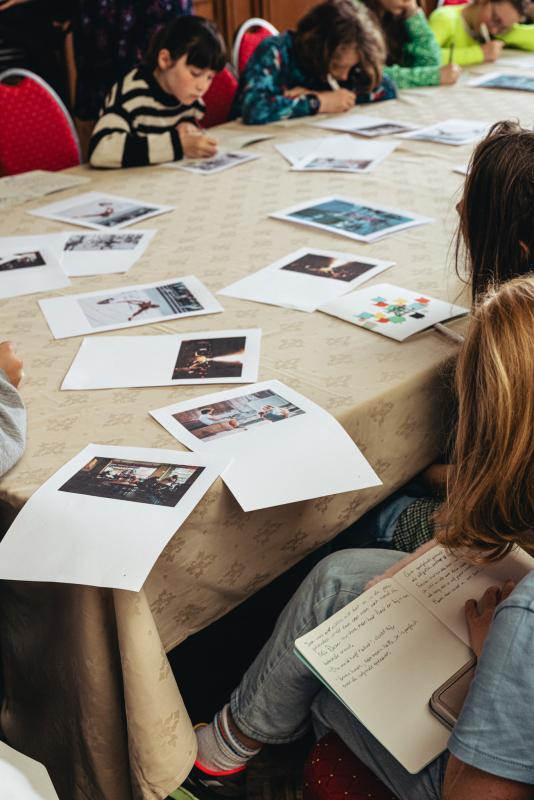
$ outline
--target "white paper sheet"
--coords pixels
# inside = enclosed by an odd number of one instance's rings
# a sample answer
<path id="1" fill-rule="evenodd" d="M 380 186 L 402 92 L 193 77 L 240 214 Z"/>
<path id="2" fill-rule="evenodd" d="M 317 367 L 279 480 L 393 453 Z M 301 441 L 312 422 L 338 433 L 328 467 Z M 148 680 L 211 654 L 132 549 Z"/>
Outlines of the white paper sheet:
<path id="1" fill-rule="evenodd" d="M 166 336 L 108 337 L 104 336 L 84 339 L 76 356 L 62 384 L 61 389 L 68 390 L 138 387 L 190 384 L 220 384 L 253 382 L 257 380 L 259 364 L 261 329 L 212 331 Z"/>
<path id="2" fill-rule="evenodd" d="M 442 122 L 420 129 L 414 132 L 399 134 L 397 138 L 402 139 L 429 141 L 448 145 L 459 146 L 477 141 L 485 135 L 488 129 L 488 123 L 477 121 L 461 119 L 447 119 Z"/>
<path id="3" fill-rule="evenodd" d="M 328 142 L 323 142 L 313 153 L 308 155 L 292 168 L 296 171 L 325 171 L 359 173 L 373 171 L 397 146 L 396 142 L 384 142 L 362 141 L 349 136 L 339 137 L 339 141 L 334 145 Z"/>
<path id="4" fill-rule="evenodd" d="M 514 57 L 507 51 L 510 54 L 505 57 L 500 56 L 498 60 L 498 66 L 507 68 L 511 67 L 519 69 L 529 69 L 534 70 L 534 55 L 529 55 L 521 54 L 516 50 L 517 57 Z"/>
<path id="5" fill-rule="evenodd" d="M 310 124 L 323 129 L 340 131 L 370 138 L 374 138 L 379 136 L 394 135 L 407 131 L 416 130 L 417 126 L 403 121 L 386 119 L 382 117 L 354 113 L 336 116 L 311 122 Z"/>
<path id="6" fill-rule="evenodd" d="M 143 254 L 156 232 L 156 229 L 131 231 L 87 232 L 76 233 L 69 231 L 59 233 L 12 237 L 0 237 L 0 252 L 10 248 L 16 250 L 27 251 L 45 247 L 52 251 L 67 276 L 74 277 L 127 272 Z"/>
<path id="7" fill-rule="evenodd" d="M 222 453 L 188 453 L 170 450 L 89 444 L 36 491 L 21 510 L 0 544 L 0 577 L 13 580 L 44 581 L 90 585 L 139 591 L 157 558 L 171 537 L 189 515 L 230 460 Z"/>
<path id="8" fill-rule="evenodd" d="M 60 289 L 70 285 L 70 281 L 62 269 L 52 250 L 46 247 L 34 245 L 28 248 L 8 247 L 0 241 L 0 298 L 6 298 Z"/>
<path id="9" fill-rule="evenodd" d="M 338 195 L 311 200 L 271 214 L 272 218 L 318 228 L 359 241 L 371 242 L 398 231 L 434 221 L 433 219 L 407 211 L 388 207 Z"/>
<path id="10" fill-rule="evenodd" d="M 304 139 L 276 144 L 275 148 L 293 167 L 307 157 L 313 155 L 316 150 L 322 146 L 329 146 L 335 150 L 336 146 L 345 140 L 346 137 L 342 135 L 309 139 Z"/>
<path id="11" fill-rule="evenodd" d="M 181 170 L 201 175 L 208 175 L 215 174 L 259 158 L 259 154 L 239 151 L 228 152 L 224 151 L 211 158 L 201 159 L 189 159 L 163 164 L 162 166 Z"/>
<path id="12" fill-rule="evenodd" d="M 84 227 L 100 230 L 118 229 L 173 210 L 174 206 L 159 205 L 121 196 L 96 192 L 90 192 L 26 212 L 32 215 Z"/>
<path id="13" fill-rule="evenodd" d="M 363 257 L 358 255 L 335 251 L 301 248 L 259 271 L 245 277 L 219 291 L 218 294 L 295 309 L 308 312 L 312 312 L 329 300 L 346 293 L 388 268 L 393 266 L 395 262 Z"/>
<path id="14" fill-rule="evenodd" d="M 223 308 L 202 283 L 192 275 L 149 284 L 124 286 L 89 293 L 50 298 L 38 302 L 55 339 L 117 329 L 128 328 L 173 319 L 222 312 Z"/>
<path id="15" fill-rule="evenodd" d="M 470 313 L 468 309 L 434 298 L 425 293 L 420 293 L 390 284 L 385 283 L 363 288 L 322 306 L 319 310 L 398 341 L 403 341 L 410 336 L 426 329 L 439 322 Z"/>
<path id="16" fill-rule="evenodd" d="M 3 800 L 58 800 L 58 796 L 44 765 L 10 747 L 5 742 L 0 742 L 0 795 Z"/>
<path id="17" fill-rule="evenodd" d="M 249 511 L 380 485 L 380 480 L 350 437 L 333 417 L 313 402 L 276 380 L 272 380 L 246 387 L 207 395 L 152 411 L 151 415 L 177 439 L 191 449 L 202 454 L 207 452 L 235 458 L 223 474 L 223 479 L 243 509 Z"/>
<path id="18" fill-rule="evenodd" d="M 513 73 L 493 72 L 476 78 L 469 81 L 467 85 L 477 87 L 534 92 L 534 75 L 520 75 Z"/>
<path id="19" fill-rule="evenodd" d="M 460 164 L 454 165 L 452 171 L 459 174 L 466 176 L 468 173 L 468 165 L 469 164 L 465 163 L 464 164 Z"/>

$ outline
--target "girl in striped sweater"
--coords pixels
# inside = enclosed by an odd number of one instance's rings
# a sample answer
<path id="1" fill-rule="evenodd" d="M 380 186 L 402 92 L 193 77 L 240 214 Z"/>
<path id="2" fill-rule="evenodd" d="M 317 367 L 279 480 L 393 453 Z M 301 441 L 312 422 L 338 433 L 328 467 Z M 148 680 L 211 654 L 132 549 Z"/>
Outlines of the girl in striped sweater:
<path id="1" fill-rule="evenodd" d="M 216 140 L 200 132 L 199 123 L 204 114 L 205 107 L 201 99 L 208 89 L 216 73 L 223 69 L 226 61 L 225 45 L 216 27 L 209 21 L 197 16 L 186 16 L 175 19 L 156 34 L 143 62 L 128 73 L 113 86 L 107 96 L 90 142 L 89 159 L 92 167 L 113 168 L 148 165 L 178 160 L 184 157 L 195 158 L 212 157 L 218 149 Z"/>

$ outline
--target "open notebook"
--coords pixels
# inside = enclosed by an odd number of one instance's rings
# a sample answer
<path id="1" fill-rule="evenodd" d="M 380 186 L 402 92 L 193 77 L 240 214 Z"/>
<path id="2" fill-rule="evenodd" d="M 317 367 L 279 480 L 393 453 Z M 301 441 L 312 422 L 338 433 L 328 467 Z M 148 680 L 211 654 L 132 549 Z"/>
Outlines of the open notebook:
<path id="1" fill-rule="evenodd" d="M 379 582 L 313 630 L 296 640 L 295 652 L 306 664 L 410 773 L 417 773 L 445 749 L 450 732 L 430 711 L 429 700 L 434 690 L 465 664 L 472 655 L 464 612 L 465 601 L 470 598 L 479 598 L 489 586 L 502 583 L 508 578 L 518 581 L 534 567 L 534 559 L 519 549 L 498 563 L 487 566 L 473 566 L 450 554 L 438 545 L 411 562 L 393 577 Z"/>

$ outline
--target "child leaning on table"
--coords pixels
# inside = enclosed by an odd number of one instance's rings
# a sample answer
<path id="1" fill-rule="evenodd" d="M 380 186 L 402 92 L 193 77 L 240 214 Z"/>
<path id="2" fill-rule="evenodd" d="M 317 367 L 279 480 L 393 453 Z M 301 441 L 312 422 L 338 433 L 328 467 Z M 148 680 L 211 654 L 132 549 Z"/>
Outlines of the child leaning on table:
<path id="1" fill-rule="evenodd" d="M 429 23 L 441 49 L 443 63 L 448 64 L 452 55 L 455 64 L 467 66 L 480 63 L 493 62 L 498 59 L 504 46 L 521 50 L 534 51 L 534 27 L 530 24 L 519 24 L 525 20 L 530 5 L 528 0 L 474 0 L 468 4 L 458 5 L 446 5 L 437 9 L 430 15 Z"/>
<path id="2" fill-rule="evenodd" d="M 92 167 L 111 168 L 142 166 L 178 160 L 184 157 L 198 158 L 214 156 L 218 144 L 215 139 L 202 133 L 198 125 L 206 110 L 201 98 L 207 91 L 216 73 L 223 69 L 226 61 L 225 45 L 214 23 L 197 16 L 185 16 L 176 18 L 154 35 L 149 50 L 141 64 L 129 72 L 110 89 L 92 135 L 89 148 L 89 160 Z"/>
<path id="3" fill-rule="evenodd" d="M 0 347 L 0 477 L 8 471 L 19 459 L 24 449 L 26 430 L 26 412 L 17 389 L 22 377 L 22 362 L 16 354 L 14 346 L 11 342 L 1 342 Z"/>
<path id="4" fill-rule="evenodd" d="M 395 86 L 390 79 L 382 76 L 386 53 L 385 42 L 376 19 L 362 4 L 353 0 L 328 0 L 312 8 L 298 23 L 296 31 L 288 31 L 280 35 L 268 37 L 260 43 L 250 58 L 241 77 L 234 112 L 247 124 L 262 124 L 320 113 L 340 113 L 348 111 L 358 104 L 394 98 L 396 94 Z"/>

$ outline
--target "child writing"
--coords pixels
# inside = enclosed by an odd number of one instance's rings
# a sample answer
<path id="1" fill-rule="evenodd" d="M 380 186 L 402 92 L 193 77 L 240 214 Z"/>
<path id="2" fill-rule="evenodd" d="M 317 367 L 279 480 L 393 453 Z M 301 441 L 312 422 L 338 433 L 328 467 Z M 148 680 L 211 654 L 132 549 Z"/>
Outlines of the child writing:
<path id="1" fill-rule="evenodd" d="M 441 49 L 443 63 L 448 63 L 452 56 L 455 64 L 466 65 L 497 61 L 504 47 L 516 48 L 521 50 L 534 51 L 534 26 L 520 24 L 524 19 L 529 7 L 529 0 L 474 0 L 466 5 L 447 5 L 434 10 L 429 19 L 430 26 Z"/>
<path id="2" fill-rule="evenodd" d="M 128 73 L 114 85 L 107 96 L 90 142 L 89 159 L 92 167 L 111 168 L 141 166 L 178 160 L 184 157 L 196 158 L 211 157 L 217 152 L 216 139 L 202 133 L 198 125 L 203 116 L 205 107 L 201 99 L 208 89 L 216 73 L 224 68 L 226 57 L 224 43 L 220 34 L 211 22 L 196 16 L 177 17 L 155 35 L 143 63 Z"/>
<path id="3" fill-rule="evenodd" d="M 260 124 L 321 113 L 341 113 L 354 108 L 355 104 L 393 98 L 397 95 L 392 81 L 381 76 L 386 53 L 384 40 L 374 16 L 360 3 L 353 0 L 327 0 L 313 8 L 298 22 L 297 30 L 264 39 L 251 56 L 241 77 L 234 111 L 247 124 Z"/>
<path id="4" fill-rule="evenodd" d="M 415 0 L 361 0 L 379 19 L 387 44 L 387 59 L 384 74 L 393 79 L 399 89 L 429 85 L 450 85 L 455 83 L 461 71 L 457 64 L 445 62 L 445 66 L 441 66 L 441 56 L 439 46 L 423 11 Z"/>
<path id="5" fill-rule="evenodd" d="M 352 549 L 327 557 L 308 575 L 279 618 L 273 634 L 211 724 L 197 729 L 198 753 L 196 764 L 184 785 L 189 797 L 207 800 L 240 796 L 240 786 L 244 786 L 247 761 L 265 744 L 286 743 L 300 738 L 312 723 L 318 738 L 333 729 L 362 762 L 372 769 L 399 800 L 472 800 L 479 797 L 495 800 L 532 800 L 534 781 L 534 718 L 531 711 L 534 703 L 534 571 L 516 586 L 511 582 L 487 590 L 480 601 L 469 600 L 465 612 L 472 647 L 478 658 L 477 670 L 461 714 L 444 753 L 417 774 L 409 774 L 373 736 L 294 654 L 294 640 L 310 631 L 360 594 L 371 577 L 399 565 L 404 555 L 393 551 Z M 457 365 L 456 378 L 459 412 L 454 461 L 456 465 L 441 520 L 440 540 L 467 560 L 488 561 L 500 558 L 517 543 L 534 555 L 534 385 L 531 378 L 534 359 L 534 277 L 513 280 L 481 300 L 475 308 Z M 170 797 L 186 797 L 179 790 Z"/>

